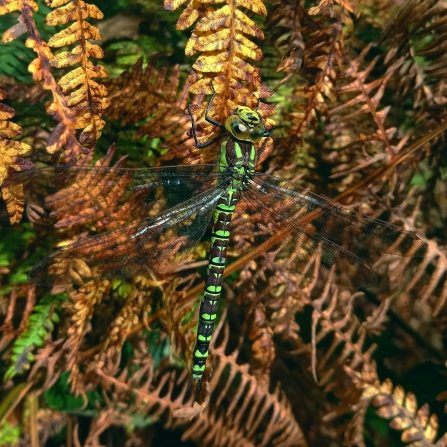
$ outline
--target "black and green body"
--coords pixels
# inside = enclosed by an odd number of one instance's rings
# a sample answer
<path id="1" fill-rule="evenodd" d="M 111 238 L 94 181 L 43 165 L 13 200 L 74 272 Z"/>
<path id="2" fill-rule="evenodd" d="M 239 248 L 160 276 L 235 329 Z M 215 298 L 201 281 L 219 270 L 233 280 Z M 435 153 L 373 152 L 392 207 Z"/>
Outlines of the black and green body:
<path id="1" fill-rule="evenodd" d="M 256 152 L 254 144 L 250 142 L 245 142 L 232 137 L 221 145 L 220 170 L 223 172 L 229 168 L 232 172 L 232 180 L 217 202 L 213 218 L 213 225 L 207 275 L 204 292 L 199 312 L 199 320 L 196 345 L 194 349 L 192 373 L 193 380 L 201 380 L 204 370 L 209 351 L 209 347 L 216 318 L 221 294 L 223 278 L 227 255 L 227 249 L 230 237 L 230 224 L 242 191 L 248 188 L 248 180 L 252 178 L 255 172 Z"/>
<path id="2" fill-rule="evenodd" d="M 206 362 L 209 352 L 209 347 L 216 318 L 220 299 L 227 255 L 227 249 L 230 237 L 230 223 L 242 193 L 250 188 L 250 182 L 255 174 L 257 154 L 255 144 L 265 138 L 264 144 L 260 147 L 259 154 L 263 150 L 273 129 L 267 130 L 264 122 L 257 111 L 245 106 L 238 106 L 226 120 L 224 125 L 210 118 L 208 114 L 216 93 L 214 93 L 206 109 L 205 119 L 212 124 L 222 129 L 221 134 L 211 141 L 201 144 L 197 140 L 193 118 L 189 108 L 192 121 L 192 131 L 197 148 L 203 148 L 228 135 L 229 139 L 221 144 L 219 167 L 220 173 L 229 179 L 225 189 L 218 201 L 213 216 L 213 225 L 208 267 L 203 296 L 199 311 L 199 318 L 197 338 L 193 356 L 192 379 L 199 382 L 199 386 L 206 367 Z"/>
<path id="3" fill-rule="evenodd" d="M 240 228 L 236 227 L 238 252 L 249 253 L 272 268 L 336 283 L 355 288 L 375 283 L 375 275 L 369 265 L 351 252 L 357 247 L 394 254 L 412 256 L 425 254 L 426 246 L 417 236 L 393 225 L 356 213 L 295 184 L 273 176 L 255 171 L 256 164 L 270 134 L 257 111 L 246 107 L 238 107 L 223 125 L 207 117 L 211 101 L 204 119 L 222 129 L 221 135 L 202 145 L 197 140 L 193 118 L 193 135 L 198 148 L 204 147 L 226 136 L 227 140 L 221 144 L 220 162 L 216 165 L 186 165 L 144 169 L 70 166 L 38 168 L 20 173 L 9 182 L 10 194 L 20 201 L 22 189 L 14 187 L 23 184 L 27 195 L 34 204 L 32 216 L 36 224 L 53 225 L 56 231 L 65 231 L 72 238 L 75 229 L 103 232 L 92 237 L 82 238 L 42 259 L 28 274 L 29 282 L 42 285 L 73 284 L 81 286 L 93 280 L 111 280 L 156 274 L 165 275 L 175 266 L 185 261 L 195 251 L 211 220 L 213 225 L 207 277 L 200 307 L 196 346 L 193 353 L 192 377 L 200 387 L 219 304 L 230 236 L 230 223 L 237 213 L 248 230 L 237 233 Z M 255 145 L 266 138 L 258 150 Z"/>

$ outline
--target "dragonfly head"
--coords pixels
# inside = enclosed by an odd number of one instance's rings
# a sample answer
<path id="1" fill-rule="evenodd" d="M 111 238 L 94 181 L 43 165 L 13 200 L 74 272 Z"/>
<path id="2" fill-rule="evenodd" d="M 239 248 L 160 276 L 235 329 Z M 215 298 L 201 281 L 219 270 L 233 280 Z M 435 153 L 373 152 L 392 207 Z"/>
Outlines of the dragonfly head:
<path id="1" fill-rule="evenodd" d="M 260 142 L 264 135 L 265 129 L 262 121 L 257 111 L 245 106 L 239 106 L 232 112 L 234 113 L 225 120 L 225 129 L 234 137 L 239 140 L 253 142 L 251 143 L 256 143 Z"/>

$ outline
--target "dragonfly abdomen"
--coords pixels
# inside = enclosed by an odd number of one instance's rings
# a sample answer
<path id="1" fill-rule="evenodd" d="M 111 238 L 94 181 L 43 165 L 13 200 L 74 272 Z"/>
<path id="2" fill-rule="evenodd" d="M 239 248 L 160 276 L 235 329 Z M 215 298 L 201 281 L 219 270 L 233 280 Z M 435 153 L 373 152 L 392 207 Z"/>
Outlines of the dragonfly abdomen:
<path id="1" fill-rule="evenodd" d="M 230 235 L 230 222 L 239 198 L 239 192 L 232 188 L 228 188 L 218 200 L 214 214 L 212 235 L 209 259 L 209 263 L 207 277 L 205 281 L 205 289 L 199 311 L 199 319 L 197 335 L 197 340 L 193 356 L 192 377 L 194 381 L 201 381 L 206 366 L 206 362 L 209 352 L 209 346 L 212 336 L 214 326 L 217 316 L 227 254 L 227 248 Z"/>

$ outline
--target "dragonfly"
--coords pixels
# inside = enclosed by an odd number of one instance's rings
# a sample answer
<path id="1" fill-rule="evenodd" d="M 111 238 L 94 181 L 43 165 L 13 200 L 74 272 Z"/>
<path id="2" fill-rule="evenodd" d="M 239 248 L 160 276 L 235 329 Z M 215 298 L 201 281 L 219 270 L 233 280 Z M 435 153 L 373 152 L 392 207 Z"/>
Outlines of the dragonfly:
<path id="1" fill-rule="evenodd" d="M 215 96 L 215 91 L 205 111 L 205 120 L 221 129 L 221 134 L 206 143 L 199 143 L 191 109 L 192 131 L 196 147 L 203 148 L 221 139 L 219 163 L 215 164 L 184 165 L 138 169 L 96 166 L 64 166 L 37 168 L 17 174 L 9 183 L 12 192 L 15 185 L 24 184 L 33 204 L 31 209 L 44 225 L 56 220 L 55 231 L 83 226 L 102 233 L 81 239 L 50 254 L 31 269 L 28 276 L 29 283 L 45 285 L 68 284 L 82 285 L 92 280 L 128 278 L 140 275 L 163 274 L 190 257 L 212 223 L 209 258 L 203 294 L 200 303 L 196 343 L 193 352 L 191 380 L 200 390 L 220 301 L 230 238 L 231 234 L 240 252 L 250 252 L 253 258 L 260 258 L 271 268 L 356 288 L 373 286 L 377 278 L 370 266 L 353 252 L 358 247 L 378 252 L 404 256 L 424 256 L 427 245 L 414 234 L 389 223 L 360 214 L 284 179 L 256 171 L 257 161 L 271 134 L 258 111 L 246 106 L 238 106 L 222 125 L 210 117 L 210 108 Z M 232 229 L 230 224 L 236 214 L 244 229 Z"/>

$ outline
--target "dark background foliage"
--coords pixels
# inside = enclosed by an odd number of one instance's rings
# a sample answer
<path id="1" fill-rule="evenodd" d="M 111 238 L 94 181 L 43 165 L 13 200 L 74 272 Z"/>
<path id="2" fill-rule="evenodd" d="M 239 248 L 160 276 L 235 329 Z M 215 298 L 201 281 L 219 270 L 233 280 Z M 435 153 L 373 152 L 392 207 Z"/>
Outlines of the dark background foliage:
<path id="1" fill-rule="evenodd" d="M 447 445 L 444 406 L 446 398 L 447 192 L 446 123 L 447 85 L 447 11 L 444 3 L 432 0 L 390 0 L 299 2 L 291 0 L 274 0 L 266 3 L 267 18 L 240 7 L 264 32 L 265 40 L 248 35 L 265 57 L 249 64 L 262 70 L 241 84 L 250 90 L 247 95 L 234 87 L 235 103 L 243 103 L 254 92 L 264 100 L 260 110 L 277 128 L 260 166 L 265 171 L 337 200 L 352 209 L 402 226 L 430 244 L 425 259 L 365 253 L 378 275 L 377 287 L 366 290 L 352 290 L 270 270 L 235 245 L 227 268 L 219 328 L 207 377 L 210 383 L 198 405 L 186 390 L 196 323 L 197 304 L 206 272 L 207 238 L 198 246 L 191 260 L 165 276 L 101 282 L 75 289 L 36 288 L 26 283 L 26 274 L 32 266 L 58 246 L 79 237 L 75 232 L 36 224 L 32 208 L 28 207 L 20 224 L 12 227 L 8 220 L 20 211 L 20 204 L 0 205 L 0 290 L 1 364 L 0 445 L 163 446 L 167 445 L 416 446 Z M 54 9 L 39 1 L 35 12 L 31 4 L 5 1 L 0 4 L 0 33 L 16 25 L 20 14 L 33 18 L 42 42 L 29 32 L 0 45 L 0 85 L 6 93 L 1 102 L 15 110 L 13 120 L 24 132 L 0 126 L 0 180 L 34 162 L 37 166 L 79 162 L 143 167 L 212 161 L 218 148 L 197 152 L 188 134 L 190 120 L 183 112 L 189 102 L 197 105 L 196 118 L 203 115 L 206 87 L 191 89 L 190 84 L 215 76 L 192 67 L 200 54 L 212 58 L 217 51 L 198 50 L 195 56 L 184 55 L 193 28 L 177 30 L 178 11 L 168 13 L 158 0 L 94 1 L 105 17 L 88 20 L 99 29 L 102 40 L 90 42 L 101 47 L 105 56 L 93 60 L 107 69 L 108 76 L 96 81 L 108 88 L 107 96 L 90 84 L 94 99 L 109 98 L 108 108 L 65 105 L 64 100 L 71 91 L 55 84 L 75 66 L 29 67 L 33 60 L 62 50 L 44 45 L 67 25 L 48 26 L 44 20 Z M 233 226 L 236 239 L 245 233 L 236 217 Z M 211 126 L 201 125 L 202 141 L 211 137 Z M 93 234 L 96 226 L 92 221 L 79 230 Z M 191 8 L 205 9 L 212 6 L 191 1 Z M 31 35 L 36 43 L 34 50 L 24 43 Z M 85 117 L 85 126 L 73 127 L 79 116 Z M 235 79 L 224 79 L 225 88 Z M 9 143 L 13 136 L 20 146 Z"/>

